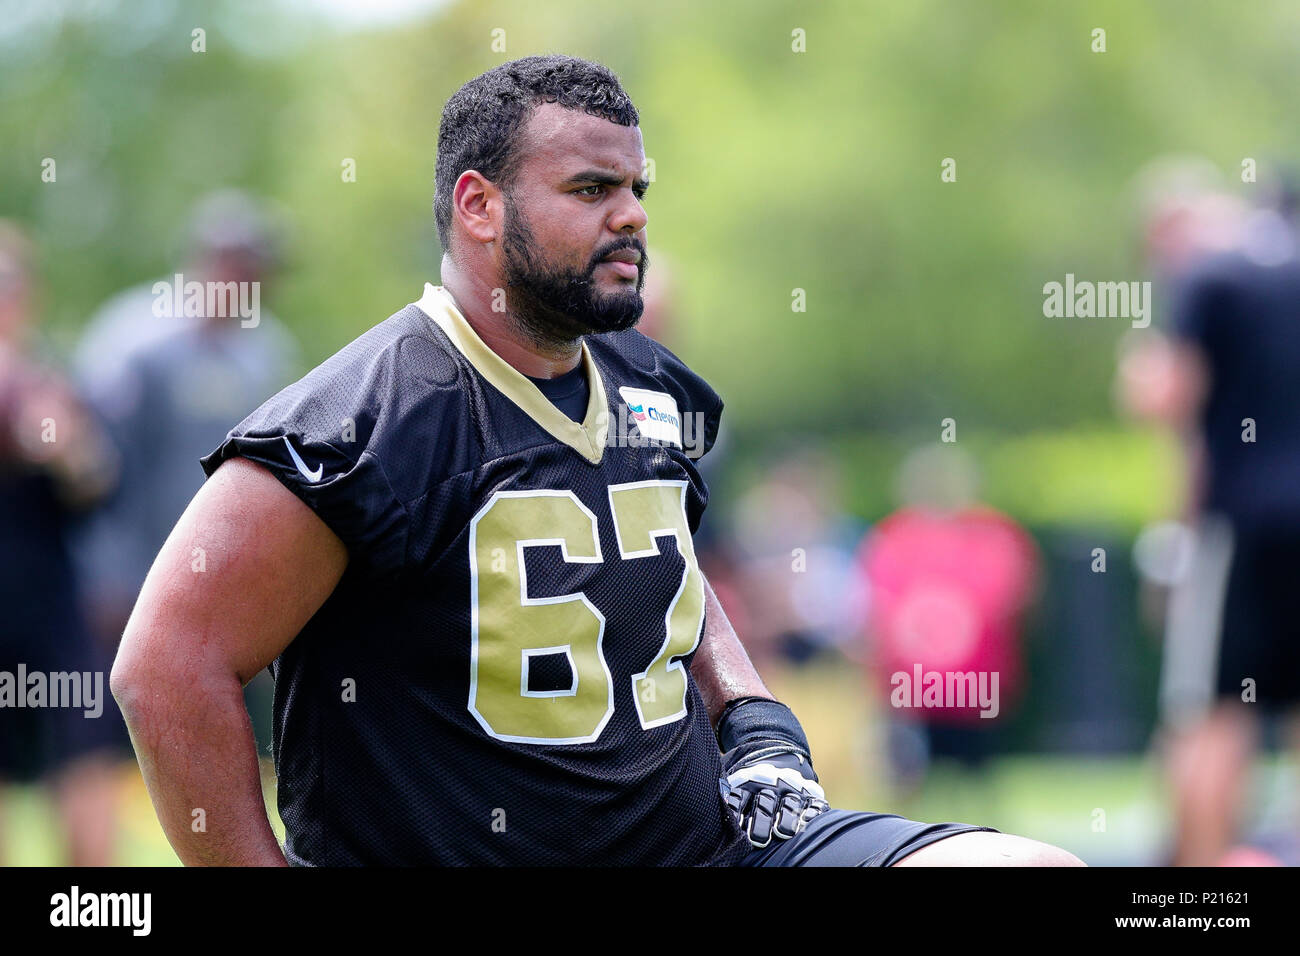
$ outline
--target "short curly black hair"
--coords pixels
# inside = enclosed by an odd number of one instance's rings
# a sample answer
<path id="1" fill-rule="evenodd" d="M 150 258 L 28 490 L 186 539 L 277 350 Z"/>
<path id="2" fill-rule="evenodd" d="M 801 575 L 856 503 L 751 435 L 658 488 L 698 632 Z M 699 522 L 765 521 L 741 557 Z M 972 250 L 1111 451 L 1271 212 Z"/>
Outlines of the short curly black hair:
<path id="1" fill-rule="evenodd" d="M 449 99 L 443 110 L 438 137 L 433 207 L 439 240 L 444 250 L 450 249 L 453 191 L 461 173 L 472 168 L 499 185 L 508 185 L 518 169 L 521 157 L 517 148 L 519 135 L 533 109 L 543 103 L 556 103 L 567 109 L 580 110 L 625 126 L 639 126 L 639 114 L 614 73 L 600 64 L 567 55 L 530 56 L 505 63 L 470 80 Z"/>

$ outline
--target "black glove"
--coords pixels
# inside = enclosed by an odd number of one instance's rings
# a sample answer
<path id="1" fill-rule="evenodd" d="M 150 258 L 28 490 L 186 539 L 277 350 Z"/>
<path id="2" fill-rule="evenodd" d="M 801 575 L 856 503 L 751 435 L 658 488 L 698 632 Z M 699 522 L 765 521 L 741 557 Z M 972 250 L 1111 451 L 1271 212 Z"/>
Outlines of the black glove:
<path id="1" fill-rule="evenodd" d="M 724 800 L 754 847 L 767 847 L 773 839 L 786 840 L 800 832 L 811 819 L 830 808 L 812 766 L 805 734 L 792 712 L 782 704 L 765 698 L 742 698 L 729 702 L 718 722 L 719 743 L 722 750 Z"/>
<path id="2" fill-rule="evenodd" d="M 728 789 L 725 801 L 755 848 L 767 847 L 773 838 L 785 841 L 800 832 L 812 818 L 830 808 L 809 762 L 798 754 L 788 753 L 762 758 L 761 762 L 740 765 L 725 778 Z"/>

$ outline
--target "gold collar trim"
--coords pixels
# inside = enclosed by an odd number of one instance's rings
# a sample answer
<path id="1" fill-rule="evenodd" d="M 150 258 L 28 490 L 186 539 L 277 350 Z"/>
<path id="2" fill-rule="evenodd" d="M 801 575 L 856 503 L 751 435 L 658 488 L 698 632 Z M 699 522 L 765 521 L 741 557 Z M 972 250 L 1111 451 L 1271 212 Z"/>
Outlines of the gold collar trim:
<path id="1" fill-rule="evenodd" d="M 451 295 L 445 288 L 426 283 L 423 295 L 416 305 L 440 327 L 454 345 L 486 380 L 527 414 L 555 439 L 569 446 L 593 464 L 599 464 L 602 458 L 609 426 L 609 413 L 603 381 L 586 342 L 581 343 L 582 359 L 589 388 L 588 404 L 584 420 L 580 423 L 573 421 L 544 396 L 534 383 L 494 352 L 478 335 L 460 311 Z"/>

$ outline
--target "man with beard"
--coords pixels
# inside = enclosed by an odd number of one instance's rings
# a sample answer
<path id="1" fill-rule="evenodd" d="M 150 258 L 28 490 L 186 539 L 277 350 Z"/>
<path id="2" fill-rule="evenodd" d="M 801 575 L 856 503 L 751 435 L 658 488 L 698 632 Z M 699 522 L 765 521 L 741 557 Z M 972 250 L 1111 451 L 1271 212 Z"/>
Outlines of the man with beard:
<path id="1" fill-rule="evenodd" d="M 210 477 L 162 549 L 131 618 L 112 676 L 159 818 L 183 862 L 249 864 L 546 864 L 1077 863 L 1071 855 L 1033 841 L 957 824 L 929 824 L 827 808 L 797 719 L 764 688 L 699 569 L 691 543 L 708 498 L 694 462 L 715 440 L 723 402 L 671 352 L 635 331 L 645 272 L 644 155 L 636 110 L 612 73 L 597 64 L 557 55 L 509 62 L 470 81 L 448 101 L 440 126 L 434 211 L 443 248 L 442 281 L 253 412 L 202 464 Z M 287 841 L 282 850 L 266 820 L 240 685 L 269 664 L 275 677 L 275 756 Z M 611 409 L 634 423 L 627 441 L 611 440 Z M 686 441 L 685 420 L 702 420 L 697 441 Z"/>

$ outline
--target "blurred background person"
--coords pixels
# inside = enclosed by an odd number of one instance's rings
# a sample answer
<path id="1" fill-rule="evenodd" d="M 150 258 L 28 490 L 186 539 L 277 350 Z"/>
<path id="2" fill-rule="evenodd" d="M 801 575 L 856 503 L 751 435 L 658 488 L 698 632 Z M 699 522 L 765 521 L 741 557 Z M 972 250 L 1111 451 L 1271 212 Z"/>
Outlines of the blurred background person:
<path id="1" fill-rule="evenodd" d="M 776 452 L 759 478 L 745 490 L 735 505 L 733 519 L 734 546 L 739 557 L 740 597 L 750 616 L 750 627 L 743 640 L 759 668 L 772 665 L 801 666 L 826 653 L 839 657 L 854 633 L 853 621 L 861 599 L 853 569 L 853 553 L 863 534 L 863 524 L 845 511 L 839 477 L 830 456 L 813 444 L 801 444 Z"/>
<path id="2" fill-rule="evenodd" d="M 1139 214 L 1138 230 L 1144 266 L 1154 285 L 1153 298 L 1158 305 L 1174 300 L 1190 272 L 1207 258 L 1228 253 L 1241 245 L 1251 213 L 1246 203 L 1230 193 L 1218 168 L 1203 156 L 1181 155 L 1155 159 L 1140 171 L 1133 190 Z M 1189 363 L 1174 330 L 1167 329 L 1174 317 L 1162 306 L 1154 310 L 1150 328 L 1128 330 L 1120 340 L 1117 388 L 1120 405 L 1138 418 L 1161 422 L 1175 422 L 1194 399 L 1180 392 L 1193 381 L 1176 369 Z M 1185 457 L 1183 505 L 1194 510 L 1203 467 L 1200 444 L 1193 430 L 1177 429 Z"/>
<path id="3" fill-rule="evenodd" d="M 172 527 L 204 479 L 197 460 L 222 440 L 227 430 L 293 377 L 299 366 L 296 346 L 279 321 L 260 303 L 280 264 L 280 239 L 276 223 L 260 202 L 237 190 L 223 190 L 204 198 L 194 207 L 188 231 L 186 261 L 177 274 L 118 293 L 90 320 L 75 358 L 81 387 L 110 434 L 121 458 L 122 477 L 116 492 L 88 520 L 78 537 L 77 550 L 89 609 L 101 643 L 115 648 L 148 570 Z M 262 673 L 249 684 L 247 700 L 260 746 L 270 746 L 270 678 Z M 234 300 L 207 295 L 207 290 L 233 288 L 238 292 Z M 205 293 L 192 303 L 183 294 L 195 282 Z M 256 306 L 256 314 L 240 314 L 231 301 Z"/>
<path id="4" fill-rule="evenodd" d="M 79 606 L 68 544 L 69 525 L 76 513 L 92 505 L 113 487 L 118 466 L 109 444 L 64 378 L 38 358 L 35 331 L 39 310 L 31 245 L 17 226 L 0 219 L 0 603 L 5 621 L 0 627 L 0 669 L 16 682 L 20 663 L 29 674 L 98 672 L 102 681 L 101 714 L 89 717 L 86 707 L 16 707 L 11 700 L 0 711 L 0 784 L 39 781 L 50 786 L 63 832 L 65 863 L 100 867 L 112 862 L 114 826 L 114 763 L 103 751 L 111 742 L 107 677 L 111 656 L 96 653 Z M 4 802 L 0 800 L 0 858 L 5 855 Z M 25 684 L 13 687 L 18 695 L 28 692 Z"/>
<path id="5" fill-rule="evenodd" d="M 673 349 L 680 332 L 681 318 L 680 291 L 677 286 L 678 281 L 677 268 L 672 259 L 656 246 L 647 250 L 647 258 L 653 262 L 653 267 L 648 269 L 642 295 L 644 305 L 642 315 L 636 327 L 639 332 Z M 712 452 L 704 461 L 712 461 Z"/>
<path id="6" fill-rule="evenodd" d="M 863 542 L 859 555 L 859 573 L 870 586 L 868 670 L 882 700 L 890 702 L 884 713 L 887 748 L 897 784 L 903 792 L 919 789 L 932 757 L 954 757 L 976 771 L 993 751 L 994 730 L 1011 715 L 1024 690 L 1026 668 L 1021 642 L 1022 617 L 1036 590 L 1038 553 L 1031 537 L 1012 518 L 977 502 L 978 478 L 975 462 L 953 445 L 928 445 L 910 452 L 899 468 L 896 492 L 903 506 L 880 521 Z M 923 692 L 915 678 L 931 674 L 975 674 L 964 708 L 951 700 L 915 707 Z M 979 701 L 980 687 L 990 692 L 986 701 Z"/>
<path id="7" fill-rule="evenodd" d="M 1141 252 L 1152 281 L 1158 284 L 1161 292 L 1178 283 L 1188 269 L 1207 256 L 1231 251 L 1239 244 L 1249 209 L 1243 200 L 1229 192 L 1223 174 L 1208 158 L 1195 155 L 1169 155 L 1152 160 L 1138 173 L 1133 190 L 1139 217 Z"/>
<path id="8" fill-rule="evenodd" d="M 1149 346 L 1161 350 L 1142 375 L 1131 376 L 1122 388 L 1130 410 L 1168 425 L 1182 437 L 1190 477 L 1186 511 L 1192 528 L 1190 548 L 1169 602 L 1160 695 L 1167 769 L 1175 809 L 1174 864 L 1209 865 L 1223 861 L 1238 837 L 1250 791 L 1251 769 L 1261 733 L 1283 717 L 1293 722 L 1300 699 L 1300 618 L 1295 611 L 1294 582 L 1300 575 L 1300 349 L 1300 260 L 1297 256 L 1296 189 L 1279 179 L 1264 189 L 1268 197 L 1234 230 L 1235 249 L 1190 261 L 1177 283 L 1170 318 L 1170 341 Z"/>

